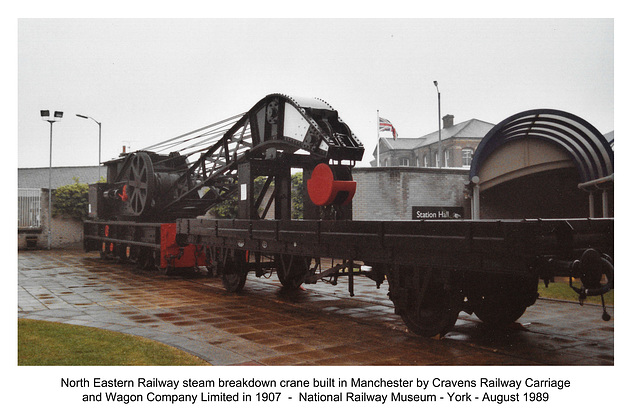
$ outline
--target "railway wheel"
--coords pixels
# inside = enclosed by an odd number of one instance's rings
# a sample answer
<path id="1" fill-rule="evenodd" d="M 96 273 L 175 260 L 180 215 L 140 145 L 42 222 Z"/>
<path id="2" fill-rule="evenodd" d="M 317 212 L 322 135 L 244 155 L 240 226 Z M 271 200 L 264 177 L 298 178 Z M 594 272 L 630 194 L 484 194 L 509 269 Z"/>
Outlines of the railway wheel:
<path id="1" fill-rule="evenodd" d="M 108 245 L 105 243 L 103 243 L 99 253 L 100 255 L 100 259 L 105 260 L 109 259 L 111 258 L 108 251 Z"/>
<path id="2" fill-rule="evenodd" d="M 446 284 L 441 271 L 435 270 L 411 269 L 407 267 L 404 271 L 413 272 L 413 276 L 409 275 L 400 275 L 404 280 L 406 287 L 398 289 L 391 284 L 391 297 L 396 305 L 397 313 L 399 313 L 405 324 L 412 332 L 422 336 L 429 337 L 442 336 L 452 329 L 462 308 L 463 302 L 462 290 Z M 406 295 L 404 299 L 397 296 Z"/>
<path id="3" fill-rule="evenodd" d="M 222 281 L 225 288 L 228 292 L 237 293 L 243 289 L 246 281 L 248 270 L 247 260 L 244 251 L 238 250 L 226 252 L 227 254 L 222 265 L 221 274 Z"/>
<path id="4" fill-rule="evenodd" d="M 524 313 L 528 307 L 534 303 L 538 296 L 537 289 L 538 277 L 530 277 L 526 279 L 519 278 L 515 275 L 502 275 L 498 276 L 494 275 L 493 277 L 487 277 L 479 294 L 473 294 L 469 297 L 475 314 L 482 322 L 493 328 L 503 328 L 519 319 Z"/>
<path id="5" fill-rule="evenodd" d="M 422 336 L 429 337 L 442 336 L 451 330 L 456 323 L 460 309 L 460 304 L 455 300 L 445 290 L 431 291 L 424 299 L 424 303 L 419 307 L 409 308 L 400 311 L 400 315 L 407 327 L 413 332 Z"/>
<path id="6" fill-rule="evenodd" d="M 136 254 L 134 258 L 135 264 L 138 269 L 143 270 L 149 270 L 154 268 L 154 264 L 153 253 L 150 249 L 143 247 L 138 247 L 136 250 Z"/>
<path id="7" fill-rule="evenodd" d="M 299 288 L 305 280 L 306 277 L 309 272 L 309 261 L 306 257 L 300 256 L 296 256 L 285 254 L 277 255 L 275 263 L 277 275 L 279 280 L 285 289 L 291 289 L 291 290 Z"/>
<path id="8" fill-rule="evenodd" d="M 484 297 L 475 308 L 474 311 L 476 315 L 481 321 L 490 326 L 498 328 L 503 327 L 517 320 L 523 315 L 526 310 L 527 306 L 519 303 L 513 299 L 509 300 L 505 300 L 505 298 L 495 297 Z"/>

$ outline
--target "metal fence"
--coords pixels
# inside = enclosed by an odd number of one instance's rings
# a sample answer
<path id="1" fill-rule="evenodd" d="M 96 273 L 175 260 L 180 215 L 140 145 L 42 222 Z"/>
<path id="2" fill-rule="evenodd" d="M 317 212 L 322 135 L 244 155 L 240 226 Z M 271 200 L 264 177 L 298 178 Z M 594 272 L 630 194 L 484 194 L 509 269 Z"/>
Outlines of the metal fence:
<path id="1" fill-rule="evenodd" d="M 41 227 L 41 189 L 21 188 L 18 191 L 18 229 L 36 229 Z"/>

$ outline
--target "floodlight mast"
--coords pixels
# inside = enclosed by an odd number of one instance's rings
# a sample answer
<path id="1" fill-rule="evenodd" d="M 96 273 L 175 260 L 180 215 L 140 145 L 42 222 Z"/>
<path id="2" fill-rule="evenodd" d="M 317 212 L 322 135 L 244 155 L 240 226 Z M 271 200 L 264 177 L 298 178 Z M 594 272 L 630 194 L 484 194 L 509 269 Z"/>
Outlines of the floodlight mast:
<path id="1" fill-rule="evenodd" d="M 90 119 L 94 121 L 98 126 L 99 132 L 99 141 L 98 160 L 98 182 L 101 178 L 101 122 L 100 122 L 93 118 L 93 117 L 80 114 L 76 114 L 76 116 L 85 119 Z"/>
<path id="2" fill-rule="evenodd" d="M 52 206 L 52 131 L 53 123 L 57 122 L 62 120 L 63 115 L 63 111 L 54 111 L 53 116 L 51 116 L 51 112 L 48 110 L 41 110 L 40 113 L 42 119 L 50 124 L 50 139 L 49 174 L 49 183 L 48 190 L 49 190 L 48 199 L 48 250 L 51 250 L 51 228 Z"/>
<path id="3" fill-rule="evenodd" d="M 438 101 L 438 157 L 438 167 L 440 168 L 442 167 L 443 159 L 442 155 L 441 132 L 441 98 L 440 92 L 438 86 L 438 81 L 433 81 L 437 91 Z"/>

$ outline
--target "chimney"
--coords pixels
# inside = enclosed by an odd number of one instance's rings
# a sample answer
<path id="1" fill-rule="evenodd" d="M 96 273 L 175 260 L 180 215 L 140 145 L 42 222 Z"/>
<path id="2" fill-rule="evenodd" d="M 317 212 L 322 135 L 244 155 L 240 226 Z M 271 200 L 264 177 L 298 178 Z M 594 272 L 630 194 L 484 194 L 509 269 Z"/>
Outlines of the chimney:
<path id="1" fill-rule="evenodd" d="M 454 116 L 449 114 L 447 114 L 442 118 L 443 122 L 443 128 L 445 128 L 445 129 L 453 126 L 454 122 Z"/>

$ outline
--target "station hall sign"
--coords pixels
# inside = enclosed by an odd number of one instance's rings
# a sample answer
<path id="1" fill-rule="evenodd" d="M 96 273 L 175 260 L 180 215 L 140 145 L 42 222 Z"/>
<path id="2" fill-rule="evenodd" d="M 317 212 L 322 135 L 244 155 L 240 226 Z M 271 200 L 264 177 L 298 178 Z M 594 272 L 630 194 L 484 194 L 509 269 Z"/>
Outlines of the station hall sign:
<path id="1" fill-rule="evenodd" d="M 463 207 L 440 207 L 418 206 L 412 206 L 412 220 L 435 220 L 458 219 L 463 219 Z"/>

